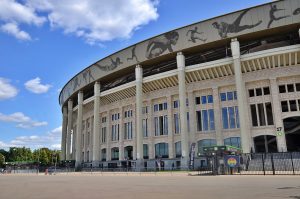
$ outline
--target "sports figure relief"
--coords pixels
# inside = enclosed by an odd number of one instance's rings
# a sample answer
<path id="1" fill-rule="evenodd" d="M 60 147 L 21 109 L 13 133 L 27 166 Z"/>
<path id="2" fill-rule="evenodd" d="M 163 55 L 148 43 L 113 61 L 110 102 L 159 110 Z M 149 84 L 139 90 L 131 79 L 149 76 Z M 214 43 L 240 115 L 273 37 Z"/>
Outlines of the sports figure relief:
<path id="1" fill-rule="evenodd" d="M 176 45 L 179 38 L 179 36 L 178 32 L 174 31 L 172 31 L 167 33 L 157 38 L 150 40 L 147 46 L 146 53 L 146 58 L 150 59 L 158 56 L 165 52 L 167 49 L 169 52 L 173 52 L 173 50 L 172 46 Z"/>
<path id="2" fill-rule="evenodd" d="M 191 29 L 187 31 L 186 36 L 189 36 L 189 40 L 187 41 L 190 41 L 194 43 L 196 43 L 196 40 L 200 40 L 200 41 L 204 42 L 207 40 L 202 38 L 201 38 L 198 36 L 204 33 L 202 32 L 198 32 L 198 27 L 196 26 L 195 25 L 194 29 Z"/>
<path id="3" fill-rule="evenodd" d="M 275 21 L 278 21 L 285 18 L 290 17 L 289 15 L 281 16 L 276 17 L 275 14 L 276 12 L 285 10 L 286 9 L 281 9 L 277 8 L 277 5 L 271 5 L 271 8 L 269 12 L 270 19 L 268 24 L 267 28 L 270 28 L 271 24 Z"/>
<path id="4" fill-rule="evenodd" d="M 258 21 L 256 24 L 250 25 L 240 25 L 241 21 L 243 17 L 249 10 L 250 9 L 243 11 L 236 19 L 233 23 L 221 22 L 220 23 L 216 22 L 212 23 L 212 26 L 219 31 L 218 32 L 218 33 L 221 38 L 227 38 L 227 34 L 230 33 L 237 33 L 247 29 L 251 29 L 261 24 L 262 22 L 262 20 Z"/>
<path id="5" fill-rule="evenodd" d="M 116 60 L 114 60 L 110 57 L 111 64 L 109 65 L 103 65 L 105 66 L 97 64 L 96 65 L 100 70 L 105 71 L 109 71 L 113 70 L 119 66 L 120 65 L 124 63 L 120 61 L 122 60 L 118 57 L 116 57 Z"/>

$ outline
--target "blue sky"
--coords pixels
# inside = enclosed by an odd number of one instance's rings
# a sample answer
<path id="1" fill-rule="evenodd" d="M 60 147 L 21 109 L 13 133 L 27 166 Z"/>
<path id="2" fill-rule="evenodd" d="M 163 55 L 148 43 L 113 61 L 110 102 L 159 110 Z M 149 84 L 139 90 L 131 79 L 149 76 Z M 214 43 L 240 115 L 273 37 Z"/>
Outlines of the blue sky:
<path id="1" fill-rule="evenodd" d="M 28 0 L 0 0 L 0 148 L 7 148 L 11 146 L 24 146 L 34 148 L 45 146 L 52 148 L 60 148 L 61 120 L 61 114 L 58 102 L 59 91 L 69 79 L 84 68 L 98 60 L 112 53 L 135 43 L 156 35 L 179 27 L 227 13 L 268 2 L 268 0 L 164 0 L 157 1 L 141 0 Z"/>

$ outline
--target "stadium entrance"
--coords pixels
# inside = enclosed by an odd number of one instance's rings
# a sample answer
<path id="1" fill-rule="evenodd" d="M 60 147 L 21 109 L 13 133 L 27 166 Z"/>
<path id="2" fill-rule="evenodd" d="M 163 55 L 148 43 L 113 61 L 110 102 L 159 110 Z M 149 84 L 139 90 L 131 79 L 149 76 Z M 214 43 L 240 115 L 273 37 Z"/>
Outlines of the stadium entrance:
<path id="1" fill-rule="evenodd" d="M 283 120 L 284 127 L 286 139 L 287 149 L 290 152 L 300 152 L 300 116 L 295 116 L 297 117 L 290 117 Z"/>
<path id="2" fill-rule="evenodd" d="M 255 152 L 258 153 L 266 153 L 277 152 L 277 145 L 276 136 L 268 135 L 263 135 L 255 137 L 254 136 L 254 140 Z"/>

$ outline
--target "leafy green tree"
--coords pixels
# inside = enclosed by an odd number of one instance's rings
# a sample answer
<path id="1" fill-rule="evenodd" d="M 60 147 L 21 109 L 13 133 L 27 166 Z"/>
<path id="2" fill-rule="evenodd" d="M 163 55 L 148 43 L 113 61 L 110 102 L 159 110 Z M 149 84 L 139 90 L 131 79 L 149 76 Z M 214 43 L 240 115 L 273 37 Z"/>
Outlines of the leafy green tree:
<path id="1" fill-rule="evenodd" d="M 4 155 L 0 153 L 0 167 L 3 167 L 5 163 L 5 156 Z"/>

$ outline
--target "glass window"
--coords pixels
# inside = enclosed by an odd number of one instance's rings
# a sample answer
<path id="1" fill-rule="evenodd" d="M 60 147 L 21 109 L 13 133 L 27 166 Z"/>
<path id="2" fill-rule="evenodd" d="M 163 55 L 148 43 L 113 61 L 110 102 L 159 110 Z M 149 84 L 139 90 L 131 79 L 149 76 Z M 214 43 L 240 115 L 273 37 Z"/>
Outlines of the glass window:
<path id="1" fill-rule="evenodd" d="M 168 143 L 157 143 L 159 144 L 155 144 L 155 158 L 168 158 Z"/>
<path id="2" fill-rule="evenodd" d="M 237 91 L 234 91 L 234 100 L 237 100 Z"/>
<path id="3" fill-rule="evenodd" d="M 174 127 L 175 133 L 175 134 L 179 134 L 180 133 L 179 122 L 179 114 L 177 113 L 175 114 L 174 115 L 174 125 L 175 129 Z"/>
<path id="4" fill-rule="evenodd" d="M 281 101 L 282 112 L 288 112 L 289 110 L 288 111 L 288 106 L 287 101 Z"/>
<path id="5" fill-rule="evenodd" d="M 270 94 L 270 90 L 269 87 L 265 87 L 263 88 L 264 94 L 265 95 L 269 95 Z"/>
<path id="6" fill-rule="evenodd" d="M 203 129 L 204 131 L 208 131 L 208 115 L 207 110 L 202 110 L 203 122 Z"/>
<path id="7" fill-rule="evenodd" d="M 189 101 L 187 97 L 186 100 L 186 106 L 189 106 Z"/>
<path id="8" fill-rule="evenodd" d="M 155 104 L 154 107 L 154 112 L 158 111 L 158 104 Z"/>
<path id="9" fill-rule="evenodd" d="M 274 124 L 273 119 L 272 106 L 270 102 L 267 102 L 265 105 L 266 109 L 267 119 L 268 125 L 273 125 Z"/>
<path id="10" fill-rule="evenodd" d="M 298 106 L 300 112 L 300 99 L 298 99 Z"/>
<path id="11" fill-rule="evenodd" d="M 119 148 L 115 147 L 116 148 L 112 148 L 111 151 L 111 160 L 119 160 Z"/>
<path id="12" fill-rule="evenodd" d="M 285 85 L 279 85 L 279 92 L 282 93 L 286 93 L 286 90 Z"/>
<path id="13" fill-rule="evenodd" d="M 202 122 L 201 111 L 196 111 L 197 123 L 197 131 L 202 131 Z"/>
<path id="14" fill-rule="evenodd" d="M 250 105 L 251 113 L 252 122 L 252 126 L 258 126 L 258 123 L 256 111 L 256 106 L 257 105 L 254 104 Z"/>
<path id="15" fill-rule="evenodd" d="M 148 145 L 147 144 L 143 144 L 143 158 L 145 159 L 149 159 L 149 155 L 147 154 L 149 154 L 148 149 Z"/>
<path id="16" fill-rule="evenodd" d="M 295 85 L 296 87 L 296 91 L 299 92 L 300 90 L 300 83 L 296 83 Z"/>
<path id="17" fill-rule="evenodd" d="M 188 132 L 190 132 L 190 125 L 189 112 L 187 112 L 187 122 Z"/>
<path id="18" fill-rule="evenodd" d="M 154 122 L 155 132 L 155 136 L 158 136 L 159 134 L 159 118 L 158 117 L 154 117 Z"/>
<path id="19" fill-rule="evenodd" d="M 173 102 L 173 108 L 178 108 L 178 104 L 180 104 L 178 102 L 180 101 L 177 100 Z"/>
<path id="20" fill-rule="evenodd" d="M 202 156 L 203 154 L 203 147 L 207 147 L 216 145 L 216 140 L 214 139 L 202 139 L 204 140 L 199 140 L 198 143 L 198 154 L 199 152 Z"/>
<path id="21" fill-rule="evenodd" d="M 294 92 L 294 84 L 288 84 L 287 87 L 288 92 Z"/>
<path id="22" fill-rule="evenodd" d="M 227 107 L 223 107 L 222 110 L 222 115 L 223 129 L 228 129 L 228 118 Z"/>
<path id="23" fill-rule="evenodd" d="M 159 104 L 159 111 L 163 110 L 163 104 Z"/>
<path id="24" fill-rule="evenodd" d="M 148 137 L 148 127 L 147 120 L 149 119 L 143 119 L 142 122 L 143 129 L 143 133 L 144 137 Z"/>
<path id="25" fill-rule="evenodd" d="M 254 91 L 254 89 L 249 89 L 249 97 L 254 97 L 255 96 Z"/>
<path id="26" fill-rule="evenodd" d="M 201 102 L 202 104 L 206 104 L 207 102 L 206 96 L 201 96 Z"/>
<path id="27" fill-rule="evenodd" d="M 101 152 L 101 159 L 102 161 L 106 161 L 106 149 L 102 149 Z"/>
<path id="28" fill-rule="evenodd" d="M 166 110 L 167 110 L 167 103 L 166 101 L 163 105 L 163 109 Z"/>
<path id="29" fill-rule="evenodd" d="M 240 148 L 241 146 L 240 141 L 240 137 L 229 137 L 231 138 L 224 139 L 224 145 L 228 145 Z"/>
<path id="30" fill-rule="evenodd" d="M 291 100 L 289 101 L 290 105 L 290 111 L 297 111 L 297 107 L 296 100 Z"/>
<path id="31" fill-rule="evenodd" d="M 236 121 L 237 128 L 240 128 L 239 115 L 238 107 L 236 105 L 235 107 Z"/>
<path id="32" fill-rule="evenodd" d="M 231 100 L 233 100 L 233 92 L 227 92 L 227 97 L 228 101 Z"/>
<path id="33" fill-rule="evenodd" d="M 234 107 L 228 107 L 229 119 L 230 128 L 236 128 L 235 120 L 235 116 Z"/>
<path id="34" fill-rule="evenodd" d="M 208 95 L 207 98 L 208 103 L 213 103 L 213 96 L 212 95 Z"/>
<path id="35" fill-rule="evenodd" d="M 167 115 L 164 116 L 164 120 L 163 124 L 164 126 L 164 130 L 163 135 L 168 135 L 168 119 Z"/>
<path id="36" fill-rule="evenodd" d="M 178 158 L 182 156 L 181 149 L 181 142 L 179 141 L 180 142 L 176 142 L 175 145 L 175 150 L 176 158 Z"/>
<path id="37" fill-rule="evenodd" d="M 222 101 L 226 101 L 226 93 L 220 93 L 221 102 Z"/>
<path id="38" fill-rule="evenodd" d="M 200 97 L 195 97 L 195 104 L 198 105 L 200 104 Z"/>
<path id="39" fill-rule="evenodd" d="M 260 103 L 258 104 L 257 105 L 257 109 L 259 118 L 260 126 L 265 126 L 266 124 L 264 109 L 264 104 Z"/>
<path id="40" fill-rule="evenodd" d="M 255 89 L 256 93 L 256 96 L 262 96 L 262 89 L 261 88 L 257 88 Z"/>
<path id="41" fill-rule="evenodd" d="M 210 109 L 208 110 L 209 114 L 209 126 L 210 130 L 215 130 L 214 117 L 214 110 L 212 109 Z"/>

